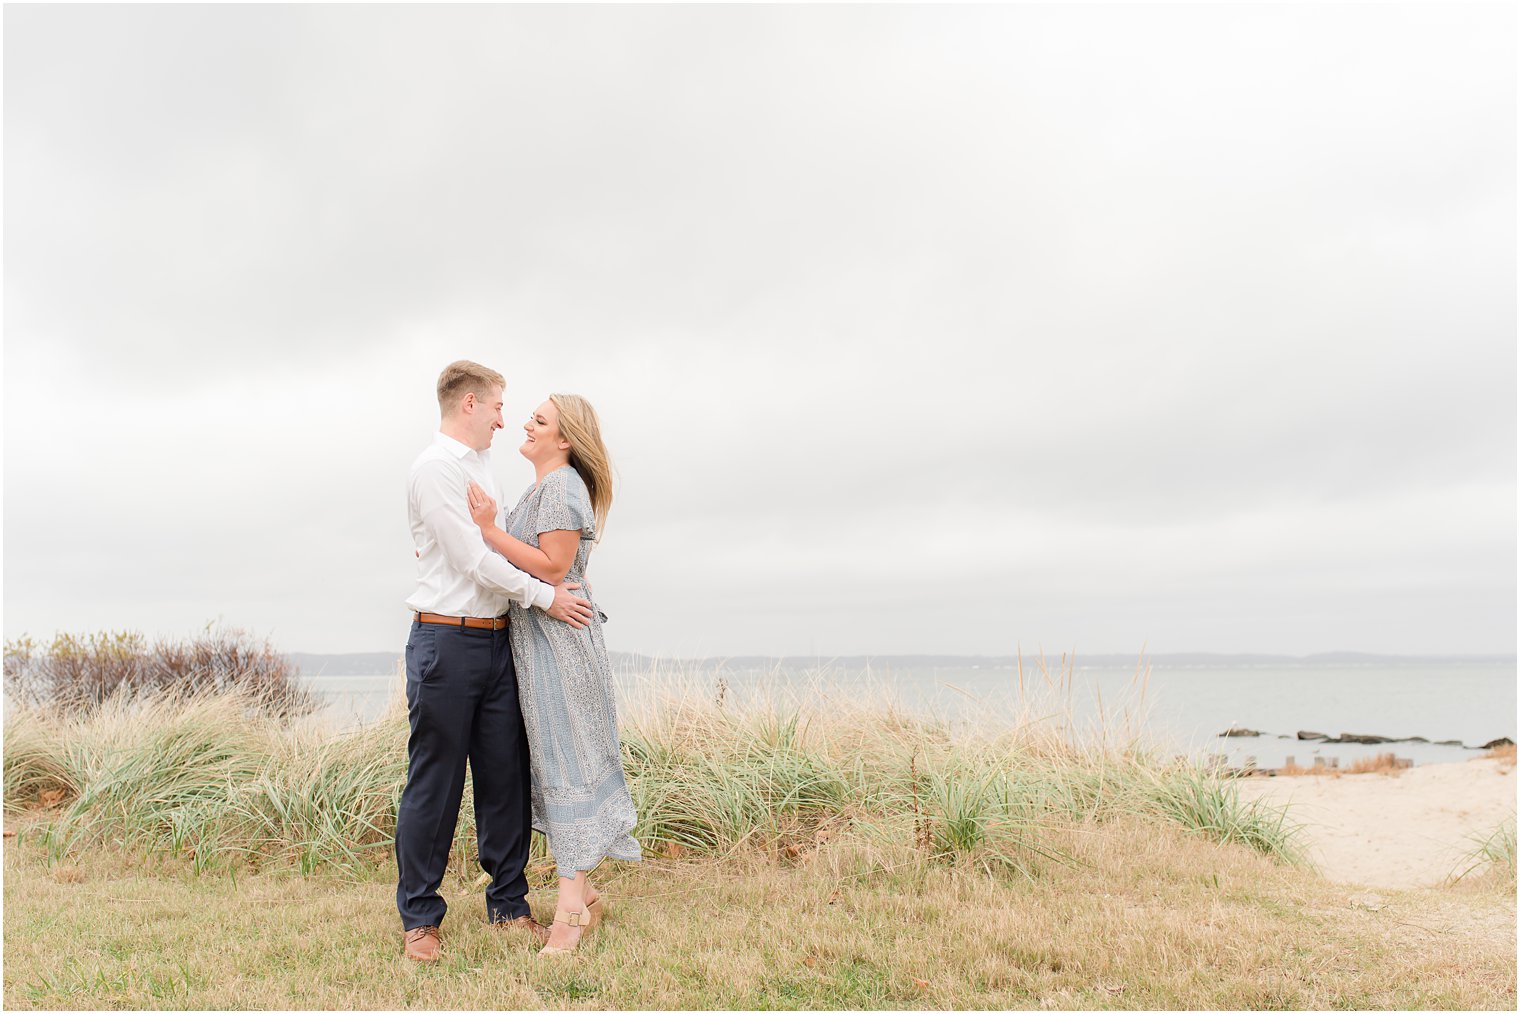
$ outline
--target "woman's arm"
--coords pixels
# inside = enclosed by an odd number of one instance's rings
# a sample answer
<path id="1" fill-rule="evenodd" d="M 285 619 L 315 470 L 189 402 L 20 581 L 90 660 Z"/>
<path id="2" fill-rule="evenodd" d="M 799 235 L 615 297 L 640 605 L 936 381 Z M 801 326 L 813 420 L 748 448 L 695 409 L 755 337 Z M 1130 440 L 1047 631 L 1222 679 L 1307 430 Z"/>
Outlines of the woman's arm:
<path id="1" fill-rule="evenodd" d="M 479 527 L 487 544 L 500 553 L 515 567 L 551 585 L 556 585 L 563 580 L 574 560 L 582 533 L 576 531 L 552 531 L 539 534 L 540 548 L 535 548 L 505 533 L 495 523 L 497 504 L 481 487 L 471 481 L 468 492 L 471 516 Z"/>

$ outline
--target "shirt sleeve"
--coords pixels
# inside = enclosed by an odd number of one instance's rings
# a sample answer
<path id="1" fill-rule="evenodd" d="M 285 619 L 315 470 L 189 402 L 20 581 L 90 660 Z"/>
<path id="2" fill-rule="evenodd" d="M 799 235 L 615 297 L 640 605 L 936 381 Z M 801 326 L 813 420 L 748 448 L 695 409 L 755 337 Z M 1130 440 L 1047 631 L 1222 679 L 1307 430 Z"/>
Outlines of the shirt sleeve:
<path id="1" fill-rule="evenodd" d="M 443 462 L 430 462 L 418 470 L 416 481 L 418 513 L 426 530 L 437 541 L 451 567 L 468 576 L 479 585 L 507 596 L 525 607 L 549 608 L 553 603 L 555 588 L 516 568 L 487 545 L 467 510 L 466 476 Z"/>

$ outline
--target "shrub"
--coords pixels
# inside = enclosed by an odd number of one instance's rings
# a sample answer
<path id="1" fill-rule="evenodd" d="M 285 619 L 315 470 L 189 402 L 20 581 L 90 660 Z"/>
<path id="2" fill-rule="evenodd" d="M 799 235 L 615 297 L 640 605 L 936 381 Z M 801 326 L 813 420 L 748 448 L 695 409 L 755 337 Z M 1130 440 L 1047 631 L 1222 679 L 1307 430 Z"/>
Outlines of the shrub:
<path id="1" fill-rule="evenodd" d="M 89 714 L 117 695 L 186 698 L 208 691 L 239 691 L 266 713 L 285 718 L 312 712 L 317 699 L 300 685 L 294 665 L 267 642 L 257 642 L 241 630 L 208 627 L 202 634 L 186 639 L 164 639 L 149 643 L 141 633 L 128 631 L 82 634 L 61 633 L 44 647 L 27 636 L 4 643 L 4 685 L 11 699 L 40 709 L 70 714 Z"/>

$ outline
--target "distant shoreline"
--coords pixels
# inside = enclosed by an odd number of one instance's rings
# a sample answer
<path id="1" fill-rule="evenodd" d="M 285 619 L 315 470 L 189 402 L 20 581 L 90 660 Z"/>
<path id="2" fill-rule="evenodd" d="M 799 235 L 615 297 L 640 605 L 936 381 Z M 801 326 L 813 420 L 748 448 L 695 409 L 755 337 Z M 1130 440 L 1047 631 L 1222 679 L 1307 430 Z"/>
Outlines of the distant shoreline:
<path id="1" fill-rule="evenodd" d="M 1143 662 L 1156 669 L 1219 668 L 1248 670 L 1270 668 L 1334 669 L 1371 667 L 1482 666 L 1516 665 L 1517 655 L 1387 655 L 1353 652 L 1330 652 L 1300 656 L 1247 653 L 1180 653 L 1145 655 L 1075 654 L 1072 666 L 1077 670 L 1133 670 Z M 1014 656 L 888 655 L 818 656 L 713 656 L 701 658 L 662 657 L 611 651 L 609 657 L 615 668 L 673 667 L 702 669 L 884 669 L 1018 669 L 1019 659 Z M 286 655 L 303 675 L 383 675 L 394 671 L 402 657 L 401 652 L 380 652 L 325 654 L 292 652 Z M 1022 664 L 1026 671 L 1037 670 L 1040 653 L 1025 654 Z M 1063 653 L 1044 654 L 1047 666 L 1062 665 Z"/>

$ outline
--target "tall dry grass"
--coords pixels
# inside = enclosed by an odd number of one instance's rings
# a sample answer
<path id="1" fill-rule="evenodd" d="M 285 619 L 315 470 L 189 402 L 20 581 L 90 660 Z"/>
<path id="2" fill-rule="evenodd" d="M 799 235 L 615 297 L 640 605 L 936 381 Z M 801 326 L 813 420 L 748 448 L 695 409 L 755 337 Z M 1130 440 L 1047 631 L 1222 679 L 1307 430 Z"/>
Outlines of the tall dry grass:
<path id="1" fill-rule="evenodd" d="M 1043 695 L 1025 693 L 1013 715 L 964 727 L 908 715 L 883 693 L 842 692 L 823 683 L 797 690 L 717 695 L 691 681 L 663 679 L 624 707 L 622 739 L 628 783 L 641 819 L 634 833 L 654 854 L 730 855 L 744 850 L 789 862 L 842 835 L 891 862 L 966 863 L 1034 878 L 1049 864 L 1078 863 L 1068 844 L 1075 829 L 1135 818 L 1176 825 L 1215 841 L 1238 843 L 1287 862 L 1299 857 L 1295 831 L 1280 810 L 1242 801 L 1232 785 L 1193 765 L 1158 762 L 1141 748 L 1132 718 L 1082 734 L 1071 720 L 1069 677 L 1042 667 Z M 235 689 L 173 698 L 117 695 L 87 713 L 57 713 L 22 705 L 6 715 L 4 773 L 7 814 L 30 812 L 25 828 L 56 856 L 102 846 L 191 856 L 199 869 L 235 863 L 360 870 L 388 861 L 405 767 L 406 719 L 399 702 L 375 724 L 335 736 L 310 723 L 280 721 Z M 473 812 L 467 790 L 457 835 L 460 868 L 474 869 Z"/>

